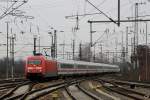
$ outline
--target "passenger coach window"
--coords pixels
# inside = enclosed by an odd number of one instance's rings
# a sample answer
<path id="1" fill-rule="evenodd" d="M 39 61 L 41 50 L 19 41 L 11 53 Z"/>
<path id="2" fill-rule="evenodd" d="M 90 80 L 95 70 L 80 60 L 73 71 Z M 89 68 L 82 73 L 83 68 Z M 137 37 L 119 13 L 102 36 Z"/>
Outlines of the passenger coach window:
<path id="1" fill-rule="evenodd" d="M 100 66 L 88 66 L 89 69 L 99 69 L 103 67 Z"/>
<path id="2" fill-rule="evenodd" d="M 28 64 L 40 65 L 41 64 L 41 60 L 30 60 L 29 59 Z"/>
<path id="3" fill-rule="evenodd" d="M 61 64 L 61 68 L 73 68 L 74 66 L 70 64 Z"/>
<path id="4" fill-rule="evenodd" d="M 77 65 L 79 69 L 86 69 L 88 67 L 85 65 Z"/>

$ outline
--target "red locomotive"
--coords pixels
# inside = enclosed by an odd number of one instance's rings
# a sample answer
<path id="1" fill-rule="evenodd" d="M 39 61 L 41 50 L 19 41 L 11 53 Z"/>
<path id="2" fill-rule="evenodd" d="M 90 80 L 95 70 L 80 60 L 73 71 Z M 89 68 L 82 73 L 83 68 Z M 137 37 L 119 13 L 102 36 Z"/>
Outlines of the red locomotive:
<path id="1" fill-rule="evenodd" d="M 42 55 L 35 55 L 33 56 L 29 56 L 26 61 L 25 70 L 25 74 L 27 78 L 33 78 L 38 76 L 43 77 L 54 77 L 63 76 L 80 75 L 91 74 L 108 73 L 108 72 L 115 73 L 120 71 L 120 70 L 119 66 L 115 65 L 106 64 L 100 63 L 86 62 L 82 61 L 66 60 L 59 60 L 49 59 L 46 57 Z"/>

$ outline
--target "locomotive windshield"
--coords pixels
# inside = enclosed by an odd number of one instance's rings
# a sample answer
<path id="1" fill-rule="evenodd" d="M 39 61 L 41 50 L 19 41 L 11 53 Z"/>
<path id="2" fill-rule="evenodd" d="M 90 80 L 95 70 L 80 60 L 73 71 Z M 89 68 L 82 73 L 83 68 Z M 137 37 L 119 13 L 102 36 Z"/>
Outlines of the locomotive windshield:
<path id="1" fill-rule="evenodd" d="M 28 64 L 40 65 L 41 64 L 41 60 L 30 60 L 29 59 Z"/>

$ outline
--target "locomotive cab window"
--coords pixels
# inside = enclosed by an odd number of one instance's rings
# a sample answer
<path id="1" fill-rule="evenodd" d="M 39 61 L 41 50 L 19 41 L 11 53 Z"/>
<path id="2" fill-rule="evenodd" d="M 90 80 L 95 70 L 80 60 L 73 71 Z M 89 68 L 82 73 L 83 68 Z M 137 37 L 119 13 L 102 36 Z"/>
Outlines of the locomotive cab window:
<path id="1" fill-rule="evenodd" d="M 41 60 L 30 60 L 29 59 L 28 64 L 40 65 L 41 64 Z"/>

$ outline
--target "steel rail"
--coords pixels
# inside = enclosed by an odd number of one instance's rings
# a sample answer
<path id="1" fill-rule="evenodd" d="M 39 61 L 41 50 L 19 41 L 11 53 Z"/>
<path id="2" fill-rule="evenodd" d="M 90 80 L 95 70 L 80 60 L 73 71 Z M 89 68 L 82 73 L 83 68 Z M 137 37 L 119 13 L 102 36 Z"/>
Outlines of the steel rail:
<path id="1" fill-rule="evenodd" d="M 128 85 L 134 85 L 138 87 L 150 88 L 150 84 L 144 83 L 131 82 L 123 81 L 112 81 L 117 84 Z"/>
<path id="2" fill-rule="evenodd" d="M 75 80 L 71 81 L 73 80 L 69 81 L 71 80 L 67 81 L 55 84 L 42 88 L 32 91 L 31 91 L 24 97 L 19 100 L 25 100 L 28 96 L 33 94 L 34 93 L 41 91 L 44 91 L 36 95 L 31 97 L 30 100 L 34 100 L 48 94 L 53 92 L 57 90 L 65 87 L 66 86 L 78 83 L 79 82 L 84 80 L 77 80 L 73 81 Z M 46 89 L 50 89 L 50 90 L 46 90 Z M 51 89 L 51 88 L 52 88 L 53 89 Z"/>
<path id="3" fill-rule="evenodd" d="M 7 83 L 22 82 L 23 81 L 29 81 L 29 80 L 22 78 L 18 79 L 10 79 L 6 80 L 8 79 L 0 80 L 0 84 Z"/>
<path id="4" fill-rule="evenodd" d="M 21 83 L 23 82 L 14 82 L 12 83 L 6 83 L 0 84 L 0 87 L 5 87 L 13 85 L 16 85 Z"/>
<path id="5" fill-rule="evenodd" d="M 16 79 L 18 80 L 1 80 L 2 83 L 0 83 L 0 91 L 7 89 L 13 88 L 17 85 L 23 83 L 21 82 L 29 81 L 24 79 L 20 80 Z"/>
<path id="6" fill-rule="evenodd" d="M 14 90 L 15 91 L 20 87 L 24 85 L 26 85 L 32 82 L 30 81 L 26 81 L 28 82 L 24 82 L 18 85 L 10 91 L 9 92 L 5 94 L 0 97 L 0 100 L 4 99 L 13 94 Z"/>
<path id="7" fill-rule="evenodd" d="M 83 92 L 90 97 L 95 100 L 102 100 L 100 98 L 92 93 L 89 92 L 83 88 L 78 84 L 77 83 L 76 87 Z"/>
<path id="8" fill-rule="evenodd" d="M 115 79 L 111 80 L 100 79 L 102 78 L 99 79 L 102 80 L 106 82 L 111 82 L 121 85 L 125 85 L 139 87 L 150 88 L 150 84 L 141 82 L 134 82 L 128 81 L 114 80 Z"/>
<path id="9" fill-rule="evenodd" d="M 143 97 L 148 97 L 148 98 L 150 97 L 142 93 L 131 90 L 121 87 L 115 83 L 109 81 L 103 80 L 96 80 L 101 83 L 102 83 L 102 86 L 106 89 L 117 93 L 128 97 L 136 100 L 142 100 L 145 98 Z M 113 89 L 112 87 L 105 86 L 104 83 L 109 83 L 113 85 Z M 141 97 L 134 96 L 130 94 L 140 95 L 139 96 Z M 128 93 L 129 94 L 126 93 L 127 91 Z"/>
<path id="10" fill-rule="evenodd" d="M 33 86 L 37 83 L 32 83 L 28 86 L 30 87 L 28 88 L 27 92 L 26 92 L 22 94 L 20 94 L 13 96 L 10 97 L 5 99 L 6 100 L 12 100 L 21 98 L 21 97 L 27 93 L 32 90 Z"/>
<path id="11" fill-rule="evenodd" d="M 67 87 L 66 85 L 64 88 L 67 93 L 71 98 L 73 100 L 77 100 L 70 92 L 68 88 Z"/>
<path id="12" fill-rule="evenodd" d="M 25 100 L 28 96 L 33 94 L 34 93 L 41 91 L 45 89 L 57 86 L 63 84 L 65 82 L 61 82 L 59 83 L 53 84 L 46 87 L 45 87 L 31 91 L 23 95 L 20 99 L 21 100 Z"/>

